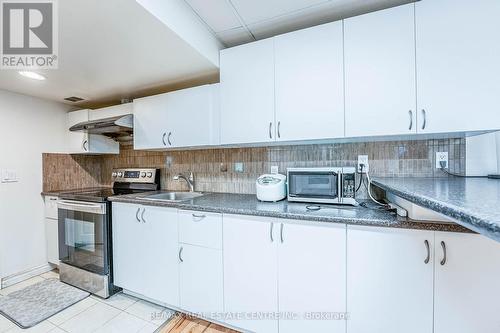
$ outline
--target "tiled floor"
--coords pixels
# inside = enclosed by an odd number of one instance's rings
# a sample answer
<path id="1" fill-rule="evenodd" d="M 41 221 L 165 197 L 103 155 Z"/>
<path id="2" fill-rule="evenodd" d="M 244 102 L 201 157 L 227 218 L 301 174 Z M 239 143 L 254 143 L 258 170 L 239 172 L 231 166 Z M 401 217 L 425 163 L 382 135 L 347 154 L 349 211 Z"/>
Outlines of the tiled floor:
<path id="1" fill-rule="evenodd" d="M 0 314 L 0 333 L 14 333 L 18 332 L 35 333 L 88 333 L 92 332 L 107 333 L 149 333 L 153 332 L 173 315 L 173 311 L 145 301 L 120 293 L 106 300 L 91 296 L 68 308 L 32 328 L 25 330 L 21 329 Z M 58 274 L 54 272 L 49 272 L 1 290 L 0 297 L 49 278 L 58 278 Z"/>

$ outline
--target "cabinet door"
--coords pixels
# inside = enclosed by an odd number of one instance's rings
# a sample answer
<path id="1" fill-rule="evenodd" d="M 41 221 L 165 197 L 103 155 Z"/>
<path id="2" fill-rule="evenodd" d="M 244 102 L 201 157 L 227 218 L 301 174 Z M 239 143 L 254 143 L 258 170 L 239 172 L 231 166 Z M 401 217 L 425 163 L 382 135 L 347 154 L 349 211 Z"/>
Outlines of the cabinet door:
<path id="1" fill-rule="evenodd" d="M 139 218 L 142 208 L 138 205 L 119 203 L 113 203 L 112 226 L 113 252 L 113 264 L 114 284 L 118 286 L 136 293 L 145 294 L 145 288 L 147 284 L 145 278 L 146 276 L 143 270 L 144 261 L 148 257 L 144 247 L 150 243 L 145 237 L 143 225 Z"/>
<path id="2" fill-rule="evenodd" d="M 166 102 L 168 99 L 168 94 L 163 94 L 133 100 L 134 116 L 134 149 L 153 149 L 166 148 L 170 146 L 168 143 L 168 136 L 169 132 L 168 127 L 167 110 L 165 107 Z"/>
<path id="3" fill-rule="evenodd" d="M 363 15 L 344 20 L 345 48 L 345 92 L 346 137 L 405 134 L 416 133 L 415 41 L 414 30 L 414 5 L 410 4 Z"/>
<path id="4" fill-rule="evenodd" d="M 347 324 L 347 332 L 354 333 L 370 333 L 374 332 L 395 333 L 433 333 L 433 245 L 434 233 L 429 231 L 419 231 L 398 229 L 367 227 L 347 227 L 347 310 L 349 317 Z M 426 240 L 430 246 L 427 252 Z M 430 260 L 425 263 L 428 255 Z"/>
<path id="5" fill-rule="evenodd" d="M 58 220 L 50 218 L 45 218 L 45 228 L 47 247 L 46 245 L 47 251 L 47 261 L 52 264 L 59 265 L 59 261 L 58 234 Z"/>
<path id="6" fill-rule="evenodd" d="M 274 110 L 274 61 L 273 38 L 227 49 L 221 51 L 220 56 L 221 104 L 221 144 L 227 144 L 266 142 L 275 141 Z"/>
<path id="7" fill-rule="evenodd" d="M 477 332 L 486 333 L 495 333 L 500 331 L 500 317 L 497 312 L 500 307 L 500 287 L 498 283 L 500 272 L 500 243 L 476 234 L 448 233 L 436 232 L 435 291 L 435 333 L 473 333 Z M 445 256 L 440 242 L 444 242 L 446 250 L 446 262 L 440 263 Z"/>
<path id="8" fill-rule="evenodd" d="M 180 90 L 166 94 L 163 108 L 166 112 L 167 124 L 169 131 L 171 134 L 170 140 L 171 144 L 169 147 L 188 147 L 209 145 L 215 143 L 214 134 L 211 128 L 215 119 L 219 120 L 214 107 L 212 92 L 215 88 L 209 84 L 204 86 Z"/>
<path id="9" fill-rule="evenodd" d="M 145 249 L 146 255 L 143 259 L 142 264 L 142 271 L 137 272 L 141 278 L 145 288 L 144 295 L 148 297 L 165 303 L 174 306 L 179 306 L 179 285 L 178 232 L 177 213 L 176 209 L 147 206 L 141 215 L 142 225 L 144 229 L 144 237 L 142 245 Z M 136 244 L 137 242 L 128 244 Z"/>
<path id="10" fill-rule="evenodd" d="M 494 0 L 434 0 L 416 2 L 417 70 L 417 95 L 419 132 L 428 133 L 500 129 L 500 116 L 497 105 L 500 92 L 500 43 L 498 43 L 498 31 L 500 31 L 500 1 Z M 425 119 L 422 111 L 425 110 Z"/>
<path id="11" fill-rule="evenodd" d="M 342 21 L 331 23 L 275 37 L 275 72 L 277 140 L 299 140 L 336 138 L 344 136 L 343 43 Z"/>
<path id="12" fill-rule="evenodd" d="M 211 318 L 211 313 L 221 313 L 223 310 L 223 262 L 222 251 L 218 250 L 185 244 L 180 244 L 180 261 L 180 307 L 184 310 L 200 314 L 209 319 Z"/>
<path id="13" fill-rule="evenodd" d="M 231 314 L 241 314 L 250 318 L 230 318 L 227 323 L 240 328 L 254 332 L 271 333 L 278 331 L 278 319 L 263 319 L 251 317 L 253 315 L 274 313 L 278 311 L 277 268 L 277 236 L 271 237 L 271 225 L 274 220 L 265 218 L 223 215 L 224 253 L 224 300 L 225 312 Z"/>
<path id="14" fill-rule="evenodd" d="M 318 332 L 345 333 L 346 289 L 346 226 L 325 227 L 284 224 L 278 248 L 279 275 L 279 312 L 284 313 L 293 313 L 299 316 L 291 320 L 280 319 L 279 326 L 280 333 L 305 332 Z M 314 319 L 314 314 L 327 313 L 330 317 Z"/>

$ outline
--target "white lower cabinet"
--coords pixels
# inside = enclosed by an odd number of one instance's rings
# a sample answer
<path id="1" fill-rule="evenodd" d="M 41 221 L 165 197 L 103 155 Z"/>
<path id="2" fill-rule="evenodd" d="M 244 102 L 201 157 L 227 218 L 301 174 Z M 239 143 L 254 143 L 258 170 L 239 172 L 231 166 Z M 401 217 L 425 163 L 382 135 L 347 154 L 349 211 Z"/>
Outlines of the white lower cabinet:
<path id="1" fill-rule="evenodd" d="M 347 322 L 347 333 L 372 333 L 376 332 L 391 333 L 433 333 L 433 250 L 434 232 L 428 231 L 370 227 L 358 227 L 348 226 L 347 231 L 347 311 L 349 315 Z"/>
<path id="2" fill-rule="evenodd" d="M 222 313 L 223 309 L 223 258 L 221 250 L 206 248 L 198 246 L 186 244 L 180 244 L 179 252 L 180 268 L 180 306 L 183 310 L 197 314 L 205 318 L 212 318 L 216 319 L 218 314 Z"/>
<path id="3" fill-rule="evenodd" d="M 293 319 L 279 318 L 279 333 L 319 332 L 344 333 L 346 325 L 345 317 L 346 307 L 346 229 L 345 225 L 338 224 L 331 227 L 310 226 L 294 224 L 278 224 L 280 233 L 278 251 L 278 278 L 279 312 L 283 314 L 293 314 L 297 316 Z"/>
<path id="4" fill-rule="evenodd" d="M 149 298 L 170 305 L 179 306 L 178 238 L 177 209 L 144 206 L 118 203 L 113 203 L 113 221 L 112 225 L 113 241 L 113 255 L 114 283 L 118 286 L 130 291 L 143 295 Z"/>
<path id="5" fill-rule="evenodd" d="M 253 332 L 278 332 L 282 333 L 318 331 L 331 332 L 345 332 L 345 321 L 341 317 L 345 311 L 345 226 L 329 227 L 294 225 L 292 221 L 286 221 L 267 218 L 232 216 L 225 215 L 223 224 L 224 236 L 224 295 L 226 316 L 241 316 L 227 321 L 231 325 Z M 311 320 L 311 316 L 335 316 L 328 319 Z"/>
<path id="6" fill-rule="evenodd" d="M 500 273 L 500 244 L 483 236 L 475 234 L 452 233 L 436 232 L 435 288 L 435 317 L 434 333 L 474 333 L 478 332 L 485 333 L 495 333 L 500 332 L 500 287 L 499 283 Z M 445 256 L 444 251 L 446 251 L 446 260 L 444 261 Z"/>
<path id="7" fill-rule="evenodd" d="M 275 314 L 278 310 L 277 259 L 277 241 L 276 236 L 272 237 L 272 231 L 271 227 L 275 221 L 269 218 L 228 215 L 224 215 L 223 222 L 224 274 L 224 298 L 225 312 L 228 317 L 226 321 L 230 325 L 254 332 L 272 333 L 278 331 L 278 319 L 261 317 L 271 314 Z"/>

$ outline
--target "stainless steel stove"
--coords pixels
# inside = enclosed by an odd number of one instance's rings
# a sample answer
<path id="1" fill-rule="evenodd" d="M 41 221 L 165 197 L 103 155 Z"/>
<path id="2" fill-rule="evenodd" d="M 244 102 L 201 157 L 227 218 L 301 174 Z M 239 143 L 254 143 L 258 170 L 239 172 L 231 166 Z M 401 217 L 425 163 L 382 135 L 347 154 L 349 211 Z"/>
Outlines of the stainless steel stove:
<path id="1" fill-rule="evenodd" d="M 67 192 L 61 195 L 58 202 L 59 224 L 59 258 L 61 262 L 59 268 L 61 281 L 65 282 L 104 298 L 107 298 L 119 290 L 113 283 L 112 258 L 112 230 L 111 226 L 112 206 L 108 198 L 112 196 L 153 191 L 160 189 L 159 169 L 139 169 L 117 169 L 112 172 L 113 183 L 112 188 L 97 188 Z"/>

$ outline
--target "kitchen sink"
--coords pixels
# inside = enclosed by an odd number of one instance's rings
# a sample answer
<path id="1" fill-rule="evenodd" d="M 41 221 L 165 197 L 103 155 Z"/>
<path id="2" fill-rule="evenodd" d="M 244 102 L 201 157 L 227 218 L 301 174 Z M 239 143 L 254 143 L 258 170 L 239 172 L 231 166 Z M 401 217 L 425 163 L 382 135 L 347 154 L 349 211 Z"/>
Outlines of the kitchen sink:
<path id="1" fill-rule="evenodd" d="M 183 201 L 193 199 L 204 195 L 203 193 L 197 192 L 162 192 L 164 193 L 160 193 L 149 195 L 142 198 L 148 200 L 161 201 Z"/>

